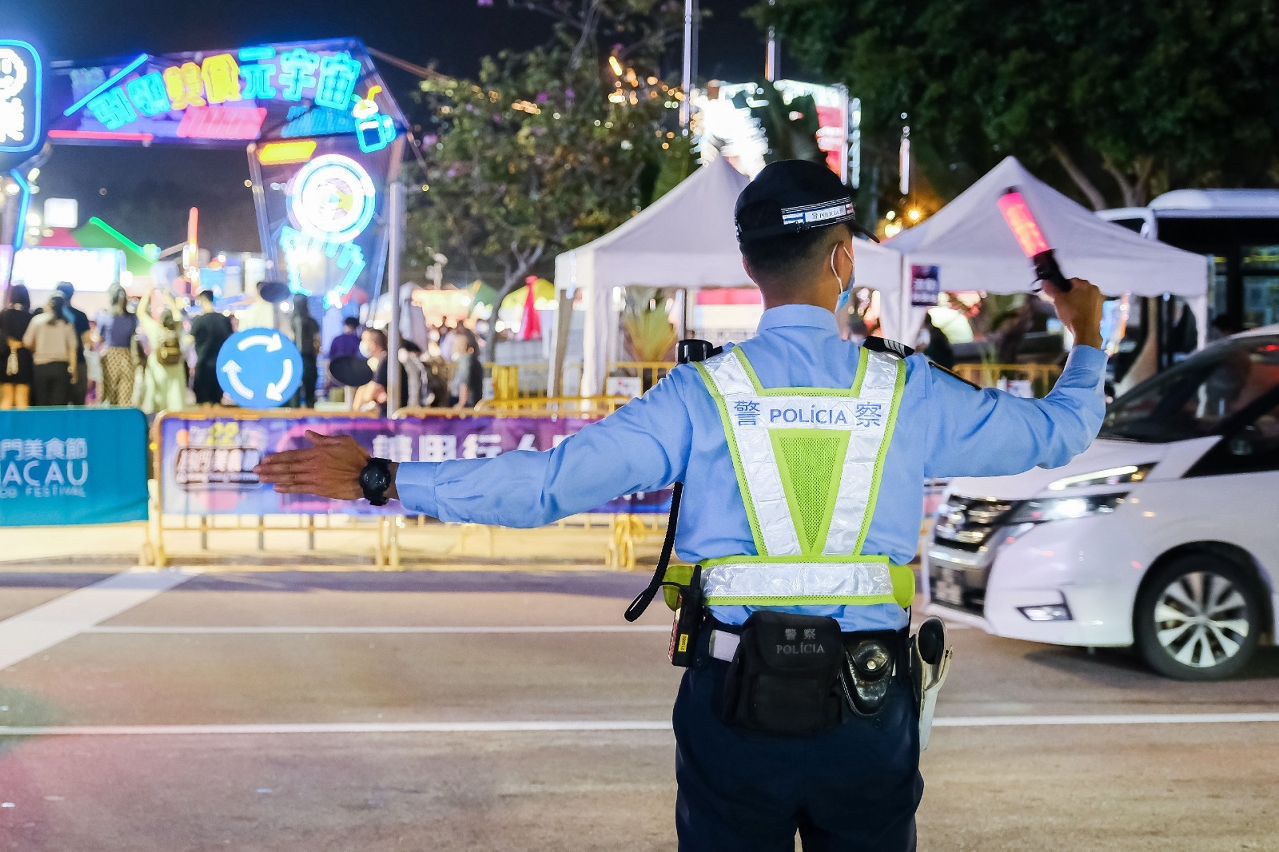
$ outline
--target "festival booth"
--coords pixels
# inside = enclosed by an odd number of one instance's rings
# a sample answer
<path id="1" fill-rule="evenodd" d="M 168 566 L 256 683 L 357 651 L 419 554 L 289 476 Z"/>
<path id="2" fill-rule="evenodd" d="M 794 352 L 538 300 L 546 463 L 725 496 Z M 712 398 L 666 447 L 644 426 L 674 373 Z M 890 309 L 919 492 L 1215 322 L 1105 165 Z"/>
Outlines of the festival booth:
<path id="1" fill-rule="evenodd" d="M 406 121 L 359 40 L 345 39 L 161 55 L 142 54 L 95 62 L 55 62 L 45 69 L 34 46 L 0 39 L 0 162 L 6 172 L 0 204 L 0 289 L 4 290 L 22 240 L 31 190 L 28 180 L 45 144 L 247 149 L 257 220 L 272 288 L 308 297 L 331 314 L 350 303 L 376 300 L 385 276 L 395 282 L 404 208 L 399 173 L 406 142 Z M 377 531 L 376 563 L 398 566 L 397 535 L 405 509 L 277 494 L 252 471 L 265 454 L 306 445 L 305 430 L 351 435 L 372 454 L 403 462 L 491 457 L 516 450 L 548 450 L 604 412 L 528 411 L 398 413 L 390 418 L 284 409 L 301 382 L 302 363 L 297 347 L 275 328 L 248 326 L 229 338 L 218 353 L 217 372 L 222 388 L 236 405 L 162 414 L 150 426 L 152 480 L 148 484 L 148 424 L 137 409 L 102 407 L 0 411 L 0 527 L 149 520 L 143 562 L 165 565 L 165 533 L 198 521 L 202 550 L 213 529 L 238 529 L 249 518 L 261 550 L 267 529 L 307 530 L 312 548 L 317 517 L 323 529 L 367 519 Z M 596 510 L 612 519 L 611 564 L 634 566 L 634 537 L 647 527 L 639 516 L 663 517 L 669 504 L 669 491 L 622 497 Z M 129 262 L 124 250 L 111 248 L 116 266 Z M 731 242 L 731 193 L 725 220 Z M 647 238 L 669 239 L 665 230 Z"/>
<path id="2" fill-rule="evenodd" d="M 928 307 L 937 305 L 939 292 L 1025 293 L 1035 290 L 1034 271 L 1002 216 L 996 202 L 1009 188 L 1016 187 L 1026 200 L 1067 276 L 1088 279 L 1109 296 L 1159 296 L 1165 294 L 1183 297 L 1196 319 L 1201 346 L 1206 339 L 1208 267 L 1203 256 L 1155 242 L 1097 216 L 1036 178 L 1011 155 L 928 220 L 881 244 L 858 242 L 856 249 L 856 285 L 879 291 L 881 298 L 881 325 L 883 337 L 913 345 Z"/>
<path id="3" fill-rule="evenodd" d="M 702 167 L 638 215 L 605 236 L 555 258 L 555 290 L 571 298 L 580 290 L 585 314 L 581 392 L 584 397 L 602 392 L 610 358 L 616 347 L 621 311 L 620 287 L 670 287 L 690 290 L 752 286 L 742 267 L 733 216 L 736 199 L 748 182 L 723 156 Z M 558 381 L 556 365 L 562 363 L 566 341 L 557 333 L 551 359 L 551 381 Z M 566 309 L 562 298 L 559 309 Z"/>

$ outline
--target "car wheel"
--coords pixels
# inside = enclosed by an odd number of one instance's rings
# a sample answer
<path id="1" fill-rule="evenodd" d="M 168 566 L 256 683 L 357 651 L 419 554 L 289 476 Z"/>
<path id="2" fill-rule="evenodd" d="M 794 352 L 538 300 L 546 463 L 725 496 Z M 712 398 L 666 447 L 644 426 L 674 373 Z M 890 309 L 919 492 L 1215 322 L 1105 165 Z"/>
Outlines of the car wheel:
<path id="1" fill-rule="evenodd" d="M 1191 554 L 1175 559 L 1151 577 L 1138 597 L 1134 614 L 1134 632 L 1138 650 L 1149 665 L 1163 675 L 1182 680 L 1203 681 L 1220 679 L 1235 674 L 1245 666 L 1257 647 L 1261 628 L 1261 607 L 1255 581 L 1238 566 L 1208 554 Z"/>

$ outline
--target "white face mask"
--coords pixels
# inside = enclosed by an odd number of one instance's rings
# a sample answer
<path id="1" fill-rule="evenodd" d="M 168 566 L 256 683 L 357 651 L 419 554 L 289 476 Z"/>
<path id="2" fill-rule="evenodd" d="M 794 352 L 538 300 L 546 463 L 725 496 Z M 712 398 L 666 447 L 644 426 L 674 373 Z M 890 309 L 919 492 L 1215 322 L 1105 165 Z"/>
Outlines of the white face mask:
<path id="1" fill-rule="evenodd" d="M 367 343 L 362 342 L 359 347 L 359 351 L 362 356 L 367 359 L 372 357 L 373 353 L 370 347 Z"/>
<path id="2" fill-rule="evenodd" d="M 840 290 L 835 311 L 837 315 L 845 310 L 850 300 L 853 276 L 851 272 L 847 282 L 841 281 L 835 266 L 835 249 L 833 249 L 830 259 L 830 267 Z M 839 243 L 838 248 L 843 249 L 849 260 L 850 266 L 854 263 L 852 254 L 844 243 Z"/>

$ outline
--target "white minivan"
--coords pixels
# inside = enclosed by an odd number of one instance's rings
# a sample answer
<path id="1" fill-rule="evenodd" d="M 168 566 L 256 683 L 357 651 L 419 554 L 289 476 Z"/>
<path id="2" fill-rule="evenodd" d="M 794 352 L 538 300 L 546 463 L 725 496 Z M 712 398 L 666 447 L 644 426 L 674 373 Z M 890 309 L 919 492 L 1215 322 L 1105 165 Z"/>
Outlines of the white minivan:
<path id="1" fill-rule="evenodd" d="M 1259 644 L 1276 642 L 1279 580 L 1279 326 L 1269 326 L 1219 341 L 1131 390 L 1110 404 L 1098 440 L 1065 467 L 1010 476 L 952 479 L 921 557 L 927 611 L 977 626 L 995 635 L 1038 642 L 1091 647 L 1135 647 L 1152 668 L 1165 675 L 1192 681 L 1225 677 L 1242 669 Z"/>

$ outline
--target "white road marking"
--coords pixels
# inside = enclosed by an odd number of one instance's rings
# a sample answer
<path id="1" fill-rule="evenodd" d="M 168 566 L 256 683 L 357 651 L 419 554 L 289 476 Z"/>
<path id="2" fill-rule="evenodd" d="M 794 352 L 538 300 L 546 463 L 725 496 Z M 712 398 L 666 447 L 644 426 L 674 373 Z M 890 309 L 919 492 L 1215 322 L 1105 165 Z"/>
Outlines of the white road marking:
<path id="1" fill-rule="evenodd" d="M 561 721 L 429 722 L 373 723 L 221 724 L 168 725 L 46 726 L 0 726 L 0 737 L 67 736 L 150 736 L 332 734 L 588 732 L 593 731 L 669 731 L 672 724 L 666 720 L 626 720 L 612 721 L 569 720 Z M 1036 726 L 1206 724 L 1279 723 L 1279 713 L 1221 713 L 1217 714 L 1168 714 L 957 717 L 936 719 L 936 727 L 964 728 L 1001 726 Z"/>
<path id="2" fill-rule="evenodd" d="M 83 632 L 87 633 L 137 635 L 237 635 L 348 634 L 440 634 L 562 634 L 585 633 L 670 633 L 669 625 L 526 625 L 504 626 L 397 626 L 265 625 L 222 626 L 178 625 L 110 625 L 90 627 Z M 968 629 L 967 625 L 948 625 L 948 629 Z"/>
<path id="3" fill-rule="evenodd" d="M 1271 723 L 1279 722 L 1279 713 L 1202 713 L 1168 714 L 1020 716 L 941 717 L 934 720 L 934 727 L 973 727 L 1031 726 L 1130 725 L 1201 724 Z"/>
<path id="4" fill-rule="evenodd" d="M 0 669 L 4 669 L 61 643 L 190 579 L 194 574 L 175 571 L 156 571 L 133 569 L 110 577 L 97 583 L 71 592 L 0 622 Z"/>
<path id="5" fill-rule="evenodd" d="M 217 635 L 361 634 L 551 634 L 578 633 L 670 633 L 669 625 L 629 625 L 480 626 L 197 626 L 151 626 L 113 625 L 92 627 L 84 632 L 107 634 L 143 634 L 166 635 L 206 634 Z"/>
<path id="6" fill-rule="evenodd" d="M 606 731 L 668 731 L 672 727 L 669 720 L 581 721 L 452 722 L 247 724 L 229 724 L 129 726 L 0 726 L 0 736 L 144 736 L 334 734 L 563 732 Z"/>

